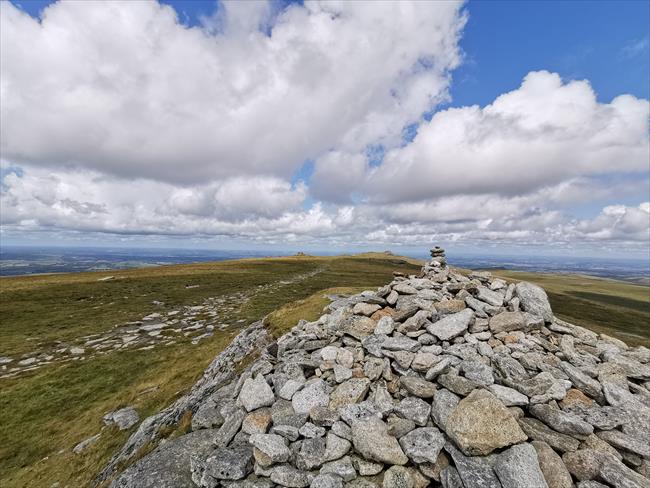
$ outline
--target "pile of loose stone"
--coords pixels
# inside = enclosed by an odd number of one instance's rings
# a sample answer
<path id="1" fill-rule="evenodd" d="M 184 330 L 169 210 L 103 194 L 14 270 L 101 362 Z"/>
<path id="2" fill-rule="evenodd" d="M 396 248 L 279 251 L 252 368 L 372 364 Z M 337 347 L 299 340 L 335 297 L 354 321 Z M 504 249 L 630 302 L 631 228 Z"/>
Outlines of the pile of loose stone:
<path id="1" fill-rule="evenodd" d="M 202 447 L 188 456 L 188 476 L 198 487 L 269 488 L 273 486 L 328 488 L 421 488 L 426 486 L 463 487 L 545 488 L 650 487 L 650 349 L 629 347 L 620 340 L 555 319 L 544 290 L 530 283 L 509 284 L 482 271 L 465 276 L 447 266 L 443 249 L 436 248 L 419 276 L 398 276 L 387 286 L 330 304 L 328 313 L 315 322 L 303 322 L 273 344 L 240 377 L 216 390 L 200 404 L 192 419 L 193 432 L 175 441 L 189 443 L 191 436 L 201 436 Z M 146 486 L 131 475 L 116 479 L 113 486 Z"/>

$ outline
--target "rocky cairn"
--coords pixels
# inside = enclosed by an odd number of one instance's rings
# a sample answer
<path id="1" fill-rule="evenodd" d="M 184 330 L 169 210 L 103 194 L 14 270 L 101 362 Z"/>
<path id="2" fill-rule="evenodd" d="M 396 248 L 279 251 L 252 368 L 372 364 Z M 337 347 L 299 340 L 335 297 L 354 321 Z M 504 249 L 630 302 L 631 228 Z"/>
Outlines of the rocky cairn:
<path id="1" fill-rule="evenodd" d="M 199 403 L 191 421 L 194 432 L 164 444 L 121 474 L 112 487 L 176 486 L 266 488 L 277 486 L 292 488 L 418 488 L 441 485 L 446 488 L 555 488 L 650 487 L 650 350 L 643 347 L 632 348 L 617 339 L 555 319 L 544 289 L 530 283 L 509 284 L 487 272 L 461 273 L 447 266 L 444 251 L 436 246 L 419 276 L 397 276 L 381 289 L 333 301 L 317 322 L 302 322 L 263 351 L 261 357 L 234 380 L 219 387 Z M 183 453 L 162 464 L 160 451 Z"/>

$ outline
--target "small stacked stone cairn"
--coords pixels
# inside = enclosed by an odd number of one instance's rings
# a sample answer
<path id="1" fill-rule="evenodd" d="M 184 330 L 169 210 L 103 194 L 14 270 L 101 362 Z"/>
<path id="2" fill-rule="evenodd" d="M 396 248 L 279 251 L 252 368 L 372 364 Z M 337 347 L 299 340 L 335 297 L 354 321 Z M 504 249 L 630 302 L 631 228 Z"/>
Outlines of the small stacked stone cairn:
<path id="1" fill-rule="evenodd" d="M 290 488 L 421 488 L 441 485 L 446 488 L 555 488 L 650 487 L 650 351 L 554 318 L 545 290 L 529 282 L 507 283 L 485 271 L 465 275 L 447 266 L 443 249 L 434 248 L 420 276 L 398 277 L 384 287 L 332 302 L 324 315 L 314 322 L 303 321 L 265 350 L 241 376 L 213 391 L 199 403 L 191 421 L 194 432 L 166 443 L 125 471 L 113 487 L 176 486 L 263 488 L 278 486 Z M 162 463 L 165 452 L 181 453 Z M 176 485 L 166 484 L 173 474 Z"/>

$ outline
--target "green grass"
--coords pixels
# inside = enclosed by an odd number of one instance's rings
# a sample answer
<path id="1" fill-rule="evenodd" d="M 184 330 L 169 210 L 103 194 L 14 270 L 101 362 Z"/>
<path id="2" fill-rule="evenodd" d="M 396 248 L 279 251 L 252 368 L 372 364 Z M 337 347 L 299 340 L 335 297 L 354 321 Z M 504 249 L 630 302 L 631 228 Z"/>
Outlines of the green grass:
<path id="1" fill-rule="evenodd" d="M 509 280 L 516 281 L 524 280 L 537 283 L 546 290 L 555 315 L 562 319 L 585 327 L 597 332 L 614 336 L 630 344 L 650 346 L 650 287 L 621 281 L 576 275 L 567 275 L 510 271 L 498 270 L 494 274 Z"/>
<path id="2" fill-rule="evenodd" d="M 275 287 L 259 293 L 230 318 L 230 323 L 243 318 L 248 324 L 279 308 L 268 326 L 279 335 L 293 326 L 301 318 L 317 318 L 327 302 L 320 291 L 337 286 L 356 291 L 382 285 L 389 281 L 394 270 L 416 272 L 420 267 L 414 261 L 380 254 L 369 254 L 350 257 L 314 257 L 255 259 L 109 272 L 51 275 L 0 279 L 0 354 L 15 356 L 56 340 L 70 340 L 87 334 L 104 331 L 120 323 L 138 319 L 151 312 L 161 310 L 150 302 L 157 300 L 165 302 L 162 310 L 171 310 L 183 305 L 199 304 L 205 298 L 249 290 L 257 286 L 321 268 L 322 272 L 297 284 Z M 99 441 L 81 455 L 70 453 L 73 445 L 101 431 L 101 417 L 107 412 L 126 405 L 134 405 L 143 418 L 163 408 L 184 393 L 200 376 L 206 366 L 230 341 L 237 330 L 218 333 L 193 347 L 186 339 L 176 344 L 147 351 L 120 351 L 78 362 L 46 366 L 21 377 L 0 380 L 0 486 L 8 488 L 31 486 L 48 486 L 57 481 L 63 486 L 85 486 L 124 442 L 130 433 L 105 428 Z M 116 277 L 103 283 L 96 280 L 108 274 Z M 185 289 L 185 284 L 200 284 L 198 288 Z M 158 388 L 146 394 L 139 394 L 152 387 Z"/>

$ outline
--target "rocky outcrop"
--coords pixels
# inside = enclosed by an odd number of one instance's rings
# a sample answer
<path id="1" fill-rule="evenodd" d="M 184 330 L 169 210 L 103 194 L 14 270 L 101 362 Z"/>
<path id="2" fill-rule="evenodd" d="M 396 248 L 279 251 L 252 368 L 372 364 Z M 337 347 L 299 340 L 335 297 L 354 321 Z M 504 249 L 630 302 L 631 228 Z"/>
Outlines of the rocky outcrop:
<path id="1" fill-rule="evenodd" d="M 262 325 L 256 324 L 220 355 L 191 393 L 163 412 L 145 421 L 101 477 L 110 476 L 118 462 L 126 462 L 161 425 L 170 424 L 187 410 L 194 412 L 192 433 L 163 444 L 114 479 L 112 487 L 180 486 L 210 488 L 225 486 L 232 488 L 310 487 L 323 488 L 422 488 L 428 485 L 459 488 L 492 487 L 497 488 L 650 487 L 650 351 L 643 347 L 630 348 L 620 341 L 556 319 L 543 289 L 529 283 L 509 284 L 482 271 L 467 276 L 447 266 L 443 250 L 437 247 L 419 276 L 398 276 L 385 287 L 331 303 L 326 313 L 315 322 L 301 322 L 271 345 Z M 255 349 L 262 351 L 258 360 L 235 376 L 233 362 Z"/>

